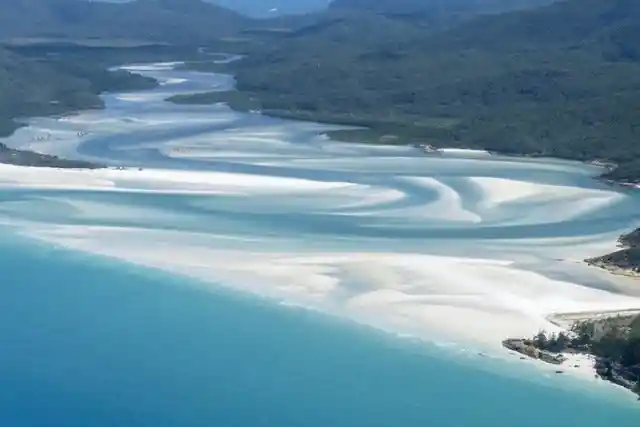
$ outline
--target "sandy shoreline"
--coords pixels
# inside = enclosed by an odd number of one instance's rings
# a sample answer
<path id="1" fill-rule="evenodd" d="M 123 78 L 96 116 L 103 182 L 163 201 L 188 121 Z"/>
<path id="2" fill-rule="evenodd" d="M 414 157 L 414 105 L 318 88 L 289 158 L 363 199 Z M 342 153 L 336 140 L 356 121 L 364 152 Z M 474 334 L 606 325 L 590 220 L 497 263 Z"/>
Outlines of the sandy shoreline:
<path id="1" fill-rule="evenodd" d="M 621 295 L 567 280 L 553 279 L 502 259 L 430 255 L 426 253 L 340 250 L 328 252 L 320 247 L 292 245 L 283 238 L 242 237 L 234 234 L 186 232 L 130 226 L 72 224 L 68 224 L 11 220 L 16 229 L 32 237 L 65 247 L 88 252 L 196 278 L 216 286 L 221 283 L 232 288 L 314 308 L 384 329 L 417 336 L 469 343 L 475 348 L 510 358 L 500 344 L 507 337 L 529 337 L 541 330 L 556 332 L 566 329 L 570 316 L 562 313 L 574 313 L 578 316 L 640 308 L 640 298 L 632 295 Z M 107 192 L 199 195 L 208 198 L 224 197 L 244 200 L 256 197 L 292 197 L 320 201 L 330 196 L 331 204 L 343 199 L 345 209 L 359 209 L 402 200 L 403 194 L 388 194 L 382 198 L 378 189 L 341 181 L 331 182 L 252 175 L 239 173 L 142 169 L 61 170 L 0 165 L 0 189 L 35 189 L 55 193 L 60 190 Z M 591 190 L 580 190 L 554 185 L 526 183 L 521 181 L 480 177 L 469 179 L 485 194 L 484 209 L 491 209 L 530 198 L 550 203 L 560 197 L 585 199 L 581 210 L 595 209 L 620 195 Z M 484 219 L 467 213 L 457 194 L 423 177 L 407 180 L 411 185 L 432 188 L 442 194 L 440 214 L 463 221 L 478 222 Z M 133 217 L 135 211 L 73 200 L 65 196 L 56 200 L 71 207 L 85 219 L 99 215 L 103 218 Z M 572 355 L 560 368 L 569 375 L 594 380 L 593 360 L 585 355 Z M 569 214 L 561 211 L 555 221 L 576 215 L 579 209 Z M 549 372 L 559 368 L 536 363 Z M 417 219 L 425 214 L 416 212 Z"/>

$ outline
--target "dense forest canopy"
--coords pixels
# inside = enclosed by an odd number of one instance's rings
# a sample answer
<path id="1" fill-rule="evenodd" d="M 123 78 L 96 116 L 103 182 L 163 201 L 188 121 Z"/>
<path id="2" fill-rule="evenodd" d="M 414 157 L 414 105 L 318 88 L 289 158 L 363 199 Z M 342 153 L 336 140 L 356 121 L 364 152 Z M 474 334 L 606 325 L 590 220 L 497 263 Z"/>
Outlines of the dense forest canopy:
<path id="1" fill-rule="evenodd" d="M 91 88 L 91 82 L 58 69 L 55 65 L 28 60 L 5 50 L 0 50 L 0 105 L 0 134 L 6 134 L 14 129 L 16 125 L 11 119 L 18 117 L 40 114 L 50 114 L 59 111 L 71 110 L 79 108 L 94 108 L 101 105 L 101 101 Z"/>
<path id="2" fill-rule="evenodd" d="M 640 34 L 640 3 L 634 0 L 563 0 L 546 7 L 478 18 L 429 41 L 428 48 L 455 49 L 477 49 L 503 52 L 510 51 L 514 53 L 552 48 L 586 49 L 590 47 L 599 50 L 618 47 L 623 51 L 636 49 L 635 36 Z"/>
<path id="3" fill-rule="evenodd" d="M 640 34 L 640 3 L 632 0 L 568 0 L 535 9 L 480 17 L 459 25 L 429 26 L 389 14 L 369 13 L 327 13 L 312 23 L 282 36 L 267 47 L 263 46 L 236 66 L 239 90 L 260 101 L 262 109 L 303 118 L 329 120 L 370 126 L 378 134 L 402 134 L 405 140 L 425 140 L 436 144 L 480 148 L 515 154 L 546 155 L 585 160 L 600 159 L 620 163 L 616 178 L 640 180 L 640 57 L 637 44 Z"/>

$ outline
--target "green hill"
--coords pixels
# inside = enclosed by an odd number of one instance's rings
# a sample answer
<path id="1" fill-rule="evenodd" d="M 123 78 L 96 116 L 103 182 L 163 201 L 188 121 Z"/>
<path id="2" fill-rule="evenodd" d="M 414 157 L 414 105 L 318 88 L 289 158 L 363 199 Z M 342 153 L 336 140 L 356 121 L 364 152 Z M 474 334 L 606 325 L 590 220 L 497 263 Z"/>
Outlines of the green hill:
<path id="1" fill-rule="evenodd" d="M 106 91 L 148 88 L 156 84 L 152 80 L 128 73 L 106 71 L 109 66 L 123 62 L 180 58 L 200 45 L 218 42 L 219 38 L 237 34 L 249 20 L 237 13 L 213 4 L 197 0 L 139 0 L 123 3 L 71 0 L 4 0 L 0 17 L 0 43 L 7 49 L 0 48 L 0 135 L 6 135 L 16 128 L 15 118 L 52 114 L 102 106 L 99 94 Z M 166 55 L 160 50 L 170 49 L 166 45 L 182 46 Z"/>
<path id="2" fill-rule="evenodd" d="M 62 37 L 79 38 L 94 37 L 162 41 L 174 43 L 195 44 L 209 42 L 217 38 L 235 33 L 249 20 L 237 13 L 216 5 L 198 0 L 136 0 L 124 3 L 112 3 L 97 1 L 59 0 L 3 0 L 3 10 L 0 16 L 0 38 L 25 37 Z"/>
<path id="3" fill-rule="evenodd" d="M 640 35 L 640 2 L 633 0 L 565 0 L 537 9 L 484 17 L 476 20 L 442 35 L 430 43 L 429 48 L 454 49 L 479 49 L 483 50 L 521 52 L 525 50 L 536 50 L 548 48 L 561 48 L 576 49 L 593 48 L 597 50 L 618 48 L 624 56 L 624 51 L 637 51 L 636 36 Z"/>
<path id="4" fill-rule="evenodd" d="M 629 0 L 569 0 L 536 9 L 481 17 L 445 30 L 386 15 L 350 12 L 338 16 L 328 14 L 258 50 L 235 66 L 239 91 L 254 100 L 252 106 L 278 115 L 363 125 L 372 128 L 369 132 L 341 133 L 339 137 L 375 141 L 383 136 L 396 135 L 399 142 L 423 141 L 443 145 L 488 149 L 506 153 L 588 160 L 599 159 L 618 163 L 621 167 L 610 176 L 619 179 L 640 181 L 640 63 L 636 53 L 640 24 L 640 3 Z"/>
<path id="5" fill-rule="evenodd" d="M 13 119 L 24 117 L 57 114 L 82 109 L 101 108 L 103 103 L 98 95 L 105 91 L 142 89 L 153 87 L 157 84 L 154 80 L 124 71 L 108 71 L 105 63 L 86 54 L 79 55 L 59 54 L 51 57 L 43 56 L 28 57 L 0 48 L 0 137 L 9 134 L 18 126 Z"/>

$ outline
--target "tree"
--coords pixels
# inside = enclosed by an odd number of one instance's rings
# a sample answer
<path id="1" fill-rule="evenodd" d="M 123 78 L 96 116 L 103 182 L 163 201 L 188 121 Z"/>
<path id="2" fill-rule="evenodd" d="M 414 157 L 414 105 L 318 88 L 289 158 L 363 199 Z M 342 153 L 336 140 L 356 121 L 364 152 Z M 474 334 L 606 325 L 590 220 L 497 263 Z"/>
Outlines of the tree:
<path id="1" fill-rule="evenodd" d="M 541 330 L 534 338 L 533 340 L 534 346 L 540 349 L 544 349 L 547 347 L 548 343 L 548 339 L 545 331 Z"/>

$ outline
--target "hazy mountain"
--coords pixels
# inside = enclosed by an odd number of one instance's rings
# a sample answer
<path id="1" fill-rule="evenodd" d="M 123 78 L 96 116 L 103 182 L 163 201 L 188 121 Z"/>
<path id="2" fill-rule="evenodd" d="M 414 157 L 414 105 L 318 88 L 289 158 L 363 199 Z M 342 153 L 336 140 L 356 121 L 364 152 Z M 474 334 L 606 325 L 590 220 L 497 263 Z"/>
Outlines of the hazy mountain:
<path id="1" fill-rule="evenodd" d="M 551 3 L 555 0 L 334 0 L 329 7 L 335 10 L 359 10 L 386 14 L 407 15 L 423 14 L 441 16 L 456 14 L 464 15 L 482 13 L 496 13 L 519 9 L 534 7 Z"/>
<path id="2" fill-rule="evenodd" d="M 443 35 L 434 41 L 446 49 L 457 48 L 479 48 L 489 50 L 505 49 L 520 50 L 535 48 L 545 48 L 562 46 L 583 48 L 589 44 L 597 49 L 617 49 L 621 55 L 640 57 L 640 47 L 636 41 L 640 38 L 640 1 L 634 0 L 567 0 L 533 10 L 486 17 L 468 23 Z"/>
<path id="3" fill-rule="evenodd" d="M 245 23 L 246 18 L 237 13 L 225 8 L 198 0 L 139 0 L 121 3 L 71 0 L 3 0 L 2 11 L 0 15 L 0 37 L 33 36 L 98 37 L 129 38 L 163 41 L 198 43 L 235 32 Z"/>

